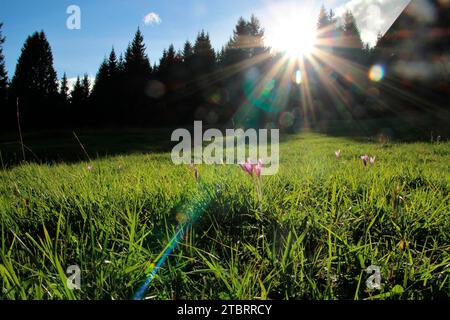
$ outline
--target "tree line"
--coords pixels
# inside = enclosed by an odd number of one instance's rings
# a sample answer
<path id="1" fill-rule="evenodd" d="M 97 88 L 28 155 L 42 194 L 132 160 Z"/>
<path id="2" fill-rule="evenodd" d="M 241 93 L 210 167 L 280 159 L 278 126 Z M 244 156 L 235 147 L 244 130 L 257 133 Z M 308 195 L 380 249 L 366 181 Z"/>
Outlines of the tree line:
<path id="1" fill-rule="evenodd" d="M 368 112 L 355 113 L 354 106 L 364 104 L 370 97 L 367 93 L 367 79 L 360 79 L 372 62 L 372 50 L 362 41 L 355 19 L 349 10 L 339 22 L 332 11 L 322 7 L 317 21 L 318 37 L 317 49 L 321 52 L 315 62 L 306 60 L 302 67 L 298 61 L 292 68 L 292 62 L 282 53 L 275 52 L 264 44 L 265 31 L 255 16 L 239 19 L 228 42 L 218 51 L 214 50 L 208 33 L 203 30 L 199 32 L 194 42 L 187 41 L 179 51 L 171 44 L 163 53 L 158 63 L 151 64 L 146 53 L 147 49 L 142 32 L 138 30 L 124 53 L 118 54 L 113 47 L 100 66 L 93 84 L 87 75 L 78 78 L 72 89 L 65 73 L 59 81 L 53 65 L 53 56 L 51 47 L 43 31 L 32 34 L 25 41 L 12 79 L 8 81 L 2 48 L 5 40 L 0 30 L 0 114 L 2 128 L 14 129 L 17 123 L 17 110 L 20 110 L 20 120 L 25 130 L 91 127 L 156 127 L 192 124 L 193 120 L 202 120 L 211 125 L 222 125 L 230 123 L 235 126 L 254 127 L 283 126 L 289 128 L 301 122 L 313 123 L 321 119 L 337 119 L 364 115 Z M 298 68 L 308 75 L 310 92 L 301 89 L 294 76 L 286 80 L 286 73 L 294 74 Z M 340 68 L 349 69 L 341 72 Z M 292 41 L 303 41 L 299 38 Z"/>

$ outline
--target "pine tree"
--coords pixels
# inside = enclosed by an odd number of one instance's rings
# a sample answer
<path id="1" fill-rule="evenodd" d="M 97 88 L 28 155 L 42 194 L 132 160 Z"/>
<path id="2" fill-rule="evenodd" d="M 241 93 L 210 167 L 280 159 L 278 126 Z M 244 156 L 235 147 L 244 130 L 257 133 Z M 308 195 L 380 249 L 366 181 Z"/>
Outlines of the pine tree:
<path id="1" fill-rule="evenodd" d="M 8 108 L 7 101 L 7 91 L 8 79 L 6 70 L 5 65 L 3 51 L 3 46 L 5 39 L 2 34 L 1 30 L 3 25 L 4 24 L 0 23 L 0 131 L 5 130 L 12 126 L 13 121 L 12 120 L 12 112 L 11 108 Z"/>
<path id="2" fill-rule="evenodd" d="M 95 78 L 94 84 L 92 92 L 93 99 L 94 99 L 96 104 L 101 104 L 103 103 L 104 95 L 107 94 L 109 83 L 108 85 L 109 79 L 109 66 L 108 62 L 105 58 L 101 64 Z"/>
<path id="3" fill-rule="evenodd" d="M 328 15 L 329 22 L 332 24 L 336 24 L 337 21 L 334 10 L 332 9 L 330 9 Z"/>
<path id="4" fill-rule="evenodd" d="M 226 66 L 235 65 L 247 59 L 249 59 L 267 51 L 267 48 L 264 47 L 264 30 L 261 26 L 259 21 L 253 14 L 248 22 L 242 17 L 240 17 L 233 32 L 233 35 L 225 47 L 224 51 L 221 55 L 221 59 Z"/>
<path id="5" fill-rule="evenodd" d="M 270 60 L 268 55 L 262 55 L 269 51 L 264 44 L 264 30 L 256 16 L 252 15 L 249 20 L 240 17 L 234 29 L 232 36 L 224 48 L 219 55 L 220 62 L 224 73 L 224 79 L 221 85 L 227 88 L 227 111 L 222 113 L 223 119 L 229 119 L 230 115 L 235 115 L 239 119 L 248 119 L 238 124 L 246 126 L 245 122 L 251 123 L 256 126 L 260 120 L 261 113 L 255 108 L 251 108 L 250 105 L 242 107 L 242 103 L 247 100 L 248 92 L 260 87 L 261 82 L 264 78 L 263 76 L 250 80 L 246 76 L 248 69 L 252 68 L 257 73 L 264 74 Z"/>
<path id="6" fill-rule="evenodd" d="M 231 47 L 243 49 L 247 47 L 246 42 L 247 42 L 247 38 L 250 34 L 248 23 L 243 17 L 240 17 L 234 31 Z"/>
<path id="7" fill-rule="evenodd" d="M 215 52 L 211 44 L 209 34 L 203 30 L 198 34 L 193 50 L 193 62 L 194 72 L 197 76 L 207 74 L 213 72 L 215 67 L 216 57 Z"/>
<path id="8" fill-rule="evenodd" d="M 60 124 L 62 125 L 66 125 L 70 124 L 72 120 L 71 121 L 72 118 L 69 112 L 70 112 L 70 101 L 68 81 L 66 73 L 64 73 L 59 85 L 58 100 L 58 107 L 55 111 L 58 115 L 59 120 L 60 118 Z"/>
<path id="9" fill-rule="evenodd" d="M 56 72 L 53 66 L 53 57 L 50 46 L 43 31 L 39 33 L 35 33 L 26 40 L 16 67 L 16 71 L 11 84 L 14 94 L 18 96 L 27 94 L 27 92 L 32 92 L 43 97 L 51 97 L 57 93 L 57 85 Z"/>
<path id="10" fill-rule="evenodd" d="M 358 63 L 362 63 L 364 60 L 364 53 L 363 51 L 364 47 L 356 21 L 351 11 L 347 11 L 344 15 L 343 22 L 343 39 L 344 57 L 351 61 Z"/>
<path id="11" fill-rule="evenodd" d="M 225 50 L 223 57 L 223 61 L 225 66 L 234 65 L 250 57 L 245 50 L 246 46 L 246 40 L 249 35 L 249 30 L 247 21 L 242 17 L 240 17 L 234 31 L 232 37 L 226 45 Z"/>
<path id="12" fill-rule="evenodd" d="M 186 41 L 184 45 L 183 51 L 182 56 L 183 54 L 183 61 L 186 62 L 192 57 L 193 53 L 193 49 L 192 44 L 188 41 Z"/>
<path id="13" fill-rule="evenodd" d="M 124 101 L 124 105 L 121 114 L 128 119 L 128 122 L 142 124 L 144 124 L 143 121 L 148 121 L 150 107 L 149 98 L 146 93 L 147 86 L 152 74 L 150 62 L 146 53 L 146 49 L 143 36 L 140 30 L 138 29 L 132 42 L 128 47 L 125 54 L 123 77 L 123 83 L 121 83 Z"/>
<path id="14" fill-rule="evenodd" d="M 119 91 L 119 87 L 118 83 L 119 79 L 119 68 L 118 63 L 116 60 L 114 51 L 112 51 L 108 60 L 105 58 L 101 64 L 95 78 L 94 85 L 91 94 L 91 99 L 93 106 L 94 117 L 99 125 L 112 121 L 117 116 L 116 111 L 121 94 Z"/>
<path id="15" fill-rule="evenodd" d="M 305 109 L 303 116 L 307 122 L 330 118 L 335 119 L 338 115 L 336 107 L 339 103 L 336 99 L 336 95 L 331 92 L 327 83 L 337 80 L 333 72 L 325 72 L 329 67 L 330 64 L 328 56 L 333 56 L 340 55 L 342 51 L 340 43 L 342 42 L 342 33 L 339 29 L 335 15 L 333 10 L 328 10 L 322 5 L 317 20 L 317 42 L 316 47 L 319 51 L 317 62 L 316 72 L 310 74 L 310 81 L 315 83 L 314 99 L 320 102 L 311 110 Z"/>
<path id="16" fill-rule="evenodd" d="M 125 62 L 122 54 L 120 54 L 117 65 L 118 67 L 118 72 L 119 74 L 123 74 L 125 67 Z"/>
<path id="17" fill-rule="evenodd" d="M 77 105 L 81 104 L 83 93 L 82 94 L 82 89 L 81 80 L 79 76 L 77 76 L 77 79 L 74 85 L 73 86 L 70 96 L 70 101 L 73 108 L 76 104 Z"/>
<path id="18" fill-rule="evenodd" d="M 264 43 L 264 38 L 265 32 L 263 28 L 262 29 L 261 24 L 258 18 L 254 15 L 252 15 L 249 22 L 248 21 L 248 26 L 250 35 L 249 42 L 249 48 L 251 56 L 251 57 L 255 57 L 257 55 L 265 52 L 266 50 Z"/>
<path id="19" fill-rule="evenodd" d="M 159 62 L 159 64 L 157 68 L 157 71 L 160 77 L 161 77 L 161 74 L 164 73 L 165 66 L 167 59 L 167 50 L 165 49 L 163 49 L 163 52 Z"/>
<path id="20" fill-rule="evenodd" d="M 81 107 L 84 109 L 86 109 L 84 105 L 88 102 L 90 95 L 90 82 L 89 78 L 87 74 L 85 74 L 82 79 L 78 76 L 71 93 L 71 102 L 74 108 L 75 107 Z"/>
<path id="21" fill-rule="evenodd" d="M 117 77 L 119 70 L 119 65 L 116 54 L 114 48 L 112 48 L 108 60 L 108 73 L 110 78 L 113 79 L 116 77 Z"/>
<path id="22" fill-rule="evenodd" d="M 334 50 L 337 45 L 338 32 L 336 26 L 336 19 L 333 10 L 327 11 L 323 5 L 320 10 L 317 25 L 317 34 L 318 42 L 317 47 L 321 50 L 325 51 L 332 54 Z"/>
<path id="23" fill-rule="evenodd" d="M 43 31 L 35 33 L 31 36 L 27 38 L 21 52 L 11 84 L 11 99 L 13 103 L 19 97 L 22 117 L 25 126 L 33 124 L 33 126 L 48 126 L 50 122 L 56 124 L 55 104 L 58 99 L 58 84 L 56 72 L 53 66 L 53 57 L 50 45 Z"/>
<path id="24" fill-rule="evenodd" d="M 171 44 L 168 49 L 163 51 L 163 55 L 160 61 L 158 72 L 160 78 L 164 81 L 172 80 L 176 80 L 180 74 L 179 68 L 181 65 L 183 59 L 181 55 L 176 52 L 173 44 Z"/>
<path id="25" fill-rule="evenodd" d="M 322 5 L 320 9 L 317 25 L 317 30 L 318 28 L 319 32 L 330 25 L 330 17 L 324 5 Z"/>
<path id="26" fill-rule="evenodd" d="M 218 53 L 216 58 L 217 60 L 218 65 L 223 66 L 225 60 L 226 50 L 225 46 L 222 46 L 221 50 Z"/>
<path id="27" fill-rule="evenodd" d="M 148 76 L 151 71 L 151 66 L 148 57 L 146 53 L 146 48 L 144 43 L 144 39 L 140 29 L 138 29 L 132 42 L 127 49 L 125 55 L 125 59 L 124 68 L 127 75 L 132 77 L 140 75 Z"/>
<path id="28" fill-rule="evenodd" d="M 3 52 L 3 45 L 5 41 L 5 37 L 3 37 L 1 29 L 2 29 L 3 23 L 0 23 L 0 104 L 2 107 L 6 105 L 7 90 L 8 80 L 5 64 Z"/>
<path id="29" fill-rule="evenodd" d="M 71 93 L 71 108 L 72 118 L 77 126 L 83 126 L 96 124 L 97 120 L 96 115 L 92 110 L 91 111 L 89 98 L 90 94 L 90 82 L 88 76 L 84 75 L 82 79 L 78 76 Z"/>
<path id="30" fill-rule="evenodd" d="M 89 100 L 90 96 L 91 89 L 91 85 L 89 77 L 87 74 L 84 74 L 81 85 L 82 87 L 82 98 L 84 102 L 87 102 Z"/>
<path id="31" fill-rule="evenodd" d="M 66 73 L 64 73 L 60 83 L 59 94 L 60 97 L 63 103 L 65 103 L 69 101 L 69 91 L 68 82 L 67 78 Z"/>

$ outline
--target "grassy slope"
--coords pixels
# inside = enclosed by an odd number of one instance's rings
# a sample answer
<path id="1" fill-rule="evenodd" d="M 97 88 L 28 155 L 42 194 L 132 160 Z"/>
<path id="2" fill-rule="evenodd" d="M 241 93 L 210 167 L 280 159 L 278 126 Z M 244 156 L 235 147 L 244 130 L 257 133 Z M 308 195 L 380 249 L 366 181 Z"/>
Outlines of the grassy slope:
<path id="1" fill-rule="evenodd" d="M 0 220 L 1 226 L 0 283 L 2 299 L 69 299 L 126 299 L 132 297 L 181 222 L 190 218 L 185 214 L 200 205 L 194 199 L 202 198 L 200 217 L 164 264 L 145 296 L 160 299 L 184 298 L 189 299 L 267 299 L 292 299 L 437 298 L 450 298 L 450 266 L 449 144 L 379 144 L 308 134 L 290 136 L 281 146 L 281 165 L 279 175 L 263 178 L 263 216 L 258 215 L 258 199 L 252 180 L 236 166 L 200 166 L 201 188 L 188 167 L 171 165 L 169 152 L 111 157 L 94 160 L 92 171 L 87 170 L 88 163 L 43 165 L 27 164 L 0 172 Z M 69 291 L 65 285 L 65 269 L 73 263 L 82 268 L 82 291 Z M 380 265 L 382 290 L 368 291 L 364 282 L 369 276 L 364 270 L 370 265 Z M 378 156 L 375 167 L 364 167 L 358 158 L 365 153 Z M 342 159 L 336 160 L 334 156 L 335 149 L 342 149 Z"/>

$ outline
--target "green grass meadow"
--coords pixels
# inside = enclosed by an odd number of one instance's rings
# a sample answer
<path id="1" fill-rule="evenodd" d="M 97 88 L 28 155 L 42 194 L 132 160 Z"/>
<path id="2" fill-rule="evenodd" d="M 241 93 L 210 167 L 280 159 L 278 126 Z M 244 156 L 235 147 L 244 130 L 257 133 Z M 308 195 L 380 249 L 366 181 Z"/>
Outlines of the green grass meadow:
<path id="1" fill-rule="evenodd" d="M 187 223 L 187 232 L 177 243 L 145 292 L 145 299 L 450 299 L 450 146 L 449 142 L 431 143 L 403 143 L 334 137 L 310 133 L 285 135 L 280 144 L 280 168 L 277 175 L 261 177 L 262 202 L 260 206 L 254 180 L 236 165 L 199 165 L 199 183 L 189 166 L 174 166 L 167 148 L 142 150 L 142 146 L 130 146 L 126 153 L 116 152 L 108 156 L 96 156 L 94 141 L 87 136 L 79 136 L 93 161 L 53 161 L 7 165 L 10 155 L 7 143 L 0 143 L 3 168 L 0 172 L 0 299 L 131 299 L 154 268 L 179 227 Z M 81 267 L 81 290 L 70 290 L 66 284 L 66 268 L 75 264 Z M 381 290 L 369 290 L 365 283 L 370 276 L 365 269 L 372 265 L 380 266 Z M 359 158 L 365 154 L 377 156 L 376 165 L 365 167 Z M 73 143 L 81 160 L 84 156 L 78 145 Z M 334 151 L 342 149 L 341 159 L 336 159 Z M 116 143 L 126 143 L 126 137 Z"/>

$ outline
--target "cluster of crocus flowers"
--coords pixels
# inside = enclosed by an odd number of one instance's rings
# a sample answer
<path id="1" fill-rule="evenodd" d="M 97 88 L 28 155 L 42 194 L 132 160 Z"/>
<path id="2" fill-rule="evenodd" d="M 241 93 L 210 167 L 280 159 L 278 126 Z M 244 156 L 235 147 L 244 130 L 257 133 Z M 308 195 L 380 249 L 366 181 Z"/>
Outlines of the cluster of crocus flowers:
<path id="1" fill-rule="evenodd" d="M 369 155 L 363 155 L 365 156 L 361 156 L 361 160 L 363 161 L 364 166 L 367 166 L 367 164 L 374 165 L 376 160 L 376 159 L 375 155 L 374 157 L 367 156 Z"/>
<path id="2" fill-rule="evenodd" d="M 335 155 L 337 159 L 339 159 L 341 154 L 341 150 L 340 149 L 336 151 L 335 150 Z"/>
<path id="3" fill-rule="evenodd" d="M 254 173 L 256 177 L 260 177 L 263 164 L 263 160 L 261 159 L 258 160 L 256 164 L 252 163 L 251 159 L 247 159 L 247 161 L 241 164 L 240 165 L 240 166 L 245 172 L 251 176 L 253 176 Z"/>

